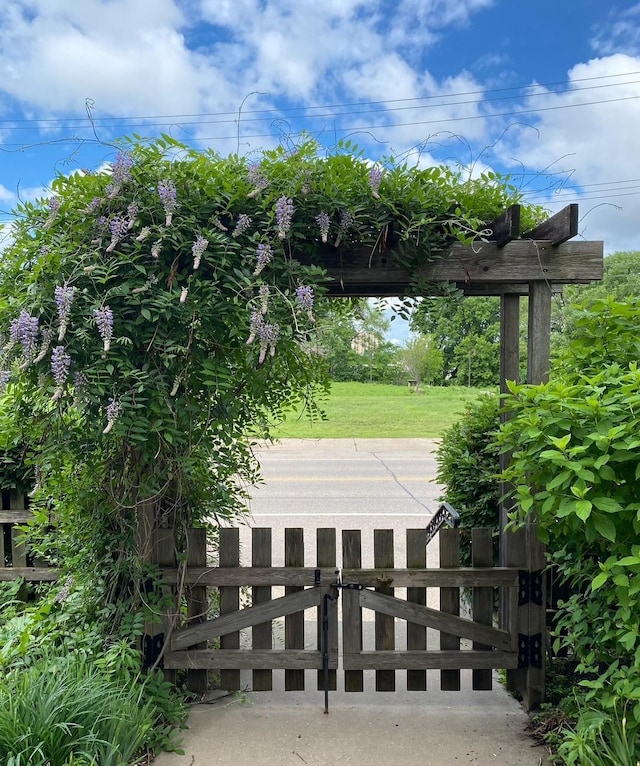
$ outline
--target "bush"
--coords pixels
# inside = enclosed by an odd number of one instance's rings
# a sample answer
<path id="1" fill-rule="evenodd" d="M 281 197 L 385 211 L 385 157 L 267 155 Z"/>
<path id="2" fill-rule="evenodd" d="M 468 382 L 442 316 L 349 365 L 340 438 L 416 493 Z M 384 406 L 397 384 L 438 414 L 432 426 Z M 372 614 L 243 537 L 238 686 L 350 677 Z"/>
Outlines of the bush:
<path id="1" fill-rule="evenodd" d="M 503 478 L 514 485 L 514 523 L 522 523 L 535 512 L 541 536 L 555 565 L 577 592 L 559 606 L 556 646 L 574 655 L 581 678 L 579 685 L 587 704 L 611 717 L 623 699 L 629 710 L 625 724 L 630 738 L 640 729 L 640 528 L 640 371 L 637 364 L 639 345 L 637 329 L 640 318 L 640 301 L 622 305 L 607 299 L 581 309 L 576 336 L 553 365 L 550 383 L 537 386 L 512 386 L 512 395 L 506 404 L 516 414 L 501 430 L 502 449 L 512 451 L 512 463 Z"/>
<path id="2" fill-rule="evenodd" d="M 468 405 L 463 416 L 444 433 L 437 454 L 437 480 L 446 487 L 441 499 L 451 504 L 460 513 L 462 528 L 489 527 L 493 529 L 496 540 L 498 532 L 500 488 L 496 477 L 499 472 L 499 450 L 495 436 L 499 426 L 500 398 L 487 393 Z M 462 560 L 464 565 L 470 565 L 470 535 L 463 539 Z"/>

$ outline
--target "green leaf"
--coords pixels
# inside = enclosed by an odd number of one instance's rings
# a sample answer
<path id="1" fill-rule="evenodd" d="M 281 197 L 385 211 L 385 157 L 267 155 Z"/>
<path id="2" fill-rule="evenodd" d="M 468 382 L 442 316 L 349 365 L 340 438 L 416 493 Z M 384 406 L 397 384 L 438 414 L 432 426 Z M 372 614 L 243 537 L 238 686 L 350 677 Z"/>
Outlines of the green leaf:
<path id="1" fill-rule="evenodd" d="M 592 508 L 592 503 L 587 500 L 578 500 L 575 505 L 575 511 L 577 516 L 583 521 L 587 520 L 591 514 Z"/>
<path id="2" fill-rule="evenodd" d="M 148 308 L 142 307 L 141 309 L 141 313 L 144 318 L 149 321 L 151 321 L 151 317 L 152 317 L 151 313 Z"/>
<path id="3" fill-rule="evenodd" d="M 601 572 L 592 580 L 591 587 L 592 591 L 596 591 L 598 589 L 607 582 L 609 576 L 607 572 Z"/>
<path id="4" fill-rule="evenodd" d="M 606 496 L 599 496 L 592 498 L 593 505 L 599 510 L 605 512 L 614 513 L 622 509 L 621 505 L 614 499 Z"/>
<path id="5" fill-rule="evenodd" d="M 615 542 L 616 538 L 616 526 L 610 517 L 597 514 L 593 514 L 592 521 L 598 533 L 610 541 Z"/>

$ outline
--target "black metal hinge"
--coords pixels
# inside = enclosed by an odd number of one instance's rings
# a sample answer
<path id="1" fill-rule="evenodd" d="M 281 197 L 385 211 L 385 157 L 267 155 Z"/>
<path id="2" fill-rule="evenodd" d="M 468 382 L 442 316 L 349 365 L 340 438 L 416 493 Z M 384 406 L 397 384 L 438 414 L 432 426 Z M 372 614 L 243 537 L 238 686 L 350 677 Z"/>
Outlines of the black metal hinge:
<path id="1" fill-rule="evenodd" d="M 542 570 L 531 571 L 523 570 L 519 570 L 519 582 L 518 605 L 521 606 L 530 603 L 542 606 L 543 588 L 543 577 Z"/>
<path id="2" fill-rule="evenodd" d="M 142 647 L 143 657 L 143 668 L 147 669 L 153 666 L 160 656 L 164 646 L 165 633 L 160 633 L 153 636 L 146 634 L 143 637 Z M 162 660 L 158 663 L 158 667 L 162 668 L 163 664 Z"/>
<path id="3" fill-rule="evenodd" d="M 542 633 L 529 635 L 518 633 L 518 668 L 525 668 L 529 667 L 542 668 L 542 656 L 543 644 Z"/>

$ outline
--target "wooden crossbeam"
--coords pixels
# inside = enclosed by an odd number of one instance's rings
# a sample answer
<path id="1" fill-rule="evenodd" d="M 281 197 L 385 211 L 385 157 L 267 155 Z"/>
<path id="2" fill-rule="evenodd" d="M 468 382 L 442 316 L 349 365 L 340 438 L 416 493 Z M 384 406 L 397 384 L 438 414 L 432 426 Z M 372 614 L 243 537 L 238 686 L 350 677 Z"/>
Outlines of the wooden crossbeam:
<path id="1" fill-rule="evenodd" d="M 230 633 L 283 616 L 289 615 L 311 607 L 316 606 L 320 603 L 327 589 L 318 587 L 305 590 L 235 612 L 229 613 L 204 623 L 192 626 L 174 633 L 171 639 L 171 650 L 174 651 L 187 648 L 199 642 Z"/>
<path id="2" fill-rule="evenodd" d="M 362 590 L 360 594 L 360 606 L 417 624 L 434 628 L 463 638 L 467 638 L 506 651 L 513 650 L 512 643 L 512 636 L 506 631 L 472 622 L 466 619 L 444 613 L 436 609 L 408 602 L 368 590 Z"/>
<path id="3" fill-rule="evenodd" d="M 330 281 L 327 286 L 329 295 L 336 296 L 376 295 L 381 297 L 407 294 L 415 282 L 412 277 L 428 282 L 452 282 L 464 286 L 492 285 L 495 290 L 501 285 L 543 281 L 560 284 L 587 283 L 601 279 L 603 274 L 603 242 L 570 242 L 556 245 L 553 239 L 547 240 L 519 239 L 498 248 L 497 242 L 478 242 L 471 246 L 454 245 L 444 256 L 416 268 L 412 274 L 397 263 L 392 253 L 373 253 L 369 250 L 356 250 L 328 255 L 325 264 Z"/>
<path id="4" fill-rule="evenodd" d="M 55 582 L 59 577 L 59 573 L 57 569 L 49 568 L 27 567 L 0 567 L 0 582 L 5 581 L 13 581 L 19 579 L 23 579 L 27 582 Z"/>
<path id="5" fill-rule="evenodd" d="M 164 668 L 177 669 L 203 668 L 210 669 L 241 669 L 245 668 L 266 670 L 271 669 L 322 669 L 322 653 L 317 650 L 247 650 L 191 650 L 167 653 L 164 658 Z M 335 670 L 338 666 L 337 652 L 329 655 L 329 667 Z"/>
<path id="6" fill-rule="evenodd" d="M 508 208 L 498 217 L 486 227 L 491 233 L 485 238 L 489 241 L 496 242 L 499 248 L 503 247 L 520 236 L 520 230 L 521 208 L 520 204 L 514 204 Z"/>
<path id="7" fill-rule="evenodd" d="M 516 668 L 518 664 L 518 654 L 513 652 L 493 651 L 488 652 L 468 650 L 458 651 L 366 651 L 356 654 L 344 655 L 344 667 L 351 670 L 390 669 L 433 669 L 446 670 L 498 668 L 503 669 Z"/>
<path id="8" fill-rule="evenodd" d="M 553 246 L 557 246 L 578 235 L 578 204 L 573 202 L 545 221 L 541 223 L 532 230 L 522 236 L 534 240 L 549 240 Z"/>

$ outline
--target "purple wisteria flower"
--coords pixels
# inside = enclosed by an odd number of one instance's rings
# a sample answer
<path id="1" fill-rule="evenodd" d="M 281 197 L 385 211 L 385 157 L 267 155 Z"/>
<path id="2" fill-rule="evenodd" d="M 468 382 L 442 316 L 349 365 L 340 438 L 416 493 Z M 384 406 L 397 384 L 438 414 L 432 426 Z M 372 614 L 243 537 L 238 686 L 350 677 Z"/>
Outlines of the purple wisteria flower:
<path id="1" fill-rule="evenodd" d="M 44 221 L 43 226 L 44 229 L 48 229 L 52 224 L 55 218 L 59 211 L 61 204 L 60 198 L 54 196 L 54 197 L 49 198 L 48 203 L 49 212 L 46 220 Z"/>
<path id="2" fill-rule="evenodd" d="M 73 375 L 73 383 L 76 393 L 81 393 L 85 389 L 87 385 L 87 381 L 86 377 L 83 372 L 79 371 L 75 371 Z"/>
<path id="3" fill-rule="evenodd" d="M 153 244 L 151 248 L 151 254 L 153 258 L 157 260 L 159 256 L 162 249 L 162 240 L 156 240 Z"/>
<path id="4" fill-rule="evenodd" d="M 103 342 L 103 349 L 105 353 L 109 351 L 113 334 L 113 313 L 109 306 L 105 306 L 100 308 L 94 309 L 94 315 L 99 333 Z"/>
<path id="5" fill-rule="evenodd" d="M 51 359 L 51 368 L 56 388 L 53 397 L 54 401 L 59 399 L 62 395 L 65 384 L 67 380 L 71 363 L 71 358 L 64 346 L 58 345 L 53 349 Z"/>
<path id="6" fill-rule="evenodd" d="M 254 276 L 259 275 L 263 270 L 273 259 L 273 252 L 272 247 L 268 244 L 261 243 L 257 245 L 256 258 L 256 267 L 253 273 Z"/>
<path id="7" fill-rule="evenodd" d="M 125 217 L 119 216 L 115 216 L 110 219 L 108 225 L 111 236 L 111 241 L 109 245 L 106 249 L 106 252 L 112 252 L 118 243 L 127 233 L 129 226 L 129 220 Z"/>
<path id="8" fill-rule="evenodd" d="M 90 202 L 88 206 L 85 209 L 85 213 L 90 214 L 94 213 L 101 205 L 103 201 L 101 197 L 95 196 Z"/>
<path id="9" fill-rule="evenodd" d="M 368 179 L 372 194 L 375 198 L 379 198 L 379 193 L 378 193 L 383 174 L 382 169 L 376 166 L 370 167 Z"/>
<path id="10" fill-rule="evenodd" d="M 276 221 L 278 229 L 278 235 L 280 239 L 285 239 L 290 229 L 294 210 L 293 201 L 284 195 L 279 198 L 276 204 Z"/>
<path id="11" fill-rule="evenodd" d="M 76 288 L 65 283 L 63 286 L 56 286 L 54 293 L 59 322 L 58 341 L 63 341 L 69 322 L 71 307 L 75 296 Z"/>
<path id="12" fill-rule="evenodd" d="M 248 166 L 247 177 L 252 186 L 254 187 L 248 196 L 253 197 L 257 196 L 262 190 L 268 186 L 268 182 L 264 175 L 259 163 L 253 163 Z"/>
<path id="13" fill-rule="evenodd" d="M 236 238 L 242 234 L 251 224 L 252 220 L 251 217 L 246 214 L 240 214 L 237 220 L 236 225 L 232 233 L 232 237 Z"/>
<path id="14" fill-rule="evenodd" d="M 115 398 L 111 397 L 106 408 L 107 425 L 103 431 L 103 434 L 107 434 L 112 430 L 113 426 L 120 416 L 121 414 L 121 405 Z"/>
<path id="15" fill-rule="evenodd" d="M 33 359 L 33 363 L 36 364 L 43 360 L 48 352 L 50 346 L 52 335 L 52 331 L 48 328 L 42 328 L 42 339 L 39 352 L 38 352 L 37 356 Z"/>
<path id="16" fill-rule="evenodd" d="M 340 222 L 337 236 L 333 246 L 338 247 L 344 235 L 353 225 L 355 221 L 353 216 L 350 211 L 344 210 L 341 214 L 341 218 Z"/>
<path id="17" fill-rule="evenodd" d="M 250 329 L 249 336 L 246 342 L 246 345 L 251 345 L 255 340 L 258 332 L 260 328 L 264 323 L 262 312 L 258 309 L 254 309 L 251 314 L 250 325 Z"/>
<path id="18" fill-rule="evenodd" d="M 165 223 L 166 226 L 170 226 L 172 222 L 172 216 L 177 206 L 177 190 L 175 184 L 172 180 L 160 180 L 158 183 L 157 190 L 164 208 L 166 218 Z"/>
<path id="19" fill-rule="evenodd" d="M 0 393 L 4 392 L 11 378 L 11 372 L 8 370 L 0 370 Z"/>
<path id="20" fill-rule="evenodd" d="M 259 296 L 261 304 L 260 310 L 262 315 L 266 314 L 268 310 L 268 305 L 270 294 L 270 290 L 268 285 L 261 285 L 259 289 Z"/>
<path id="21" fill-rule="evenodd" d="M 325 211 L 321 211 L 316 217 L 316 221 L 320 229 L 322 242 L 326 244 L 328 240 L 328 236 L 330 225 L 330 220 L 329 216 Z"/>
<path id="22" fill-rule="evenodd" d="M 296 290 L 296 297 L 297 301 L 301 307 L 307 314 L 310 321 L 314 322 L 315 320 L 313 315 L 314 295 L 313 288 L 310 286 L 303 286 L 298 287 Z"/>
<path id="23" fill-rule="evenodd" d="M 111 182 L 106 189 L 107 197 L 112 199 L 118 195 L 125 184 L 132 179 L 131 169 L 133 165 L 133 159 L 129 154 L 121 152 L 117 156 L 115 161 L 112 166 L 112 178 Z"/>
<path id="24" fill-rule="evenodd" d="M 196 270 L 198 269 L 201 262 L 202 255 L 206 250 L 209 244 L 208 240 L 199 234 L 194 242 L 192 247 L 193 261 L 193 269 Z"/>
<path id="25" fill-rule="evenodd" d="M 263 363 L 266 357 L 267 351 L 269 351 L 271 357 L 275 355 L 277 343 L 280 336 L 280 328 L 278 324 L 262 323 L 258 329 L 258 334 L 260 341 L 259 365 Z"/>
<path id="26" fill-rule="evenodd" d="M 131 230 L 135 223 L 135 219 L 139 209 L 137 203 L 133 202 L 128 205 L 127 210 L 127 230 Z"/>
<path id="27" fill-rule="evenodd" d="M 10 343 L 20 343 L 22 347 L 25 365 L 28 365 L 32 360 L 35 354 L 39 329 L 39 317 L 31 316 L 26 310 L 22 310 L 18 318 L 13 320 L 10 325 Z"/>

